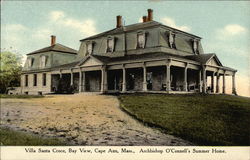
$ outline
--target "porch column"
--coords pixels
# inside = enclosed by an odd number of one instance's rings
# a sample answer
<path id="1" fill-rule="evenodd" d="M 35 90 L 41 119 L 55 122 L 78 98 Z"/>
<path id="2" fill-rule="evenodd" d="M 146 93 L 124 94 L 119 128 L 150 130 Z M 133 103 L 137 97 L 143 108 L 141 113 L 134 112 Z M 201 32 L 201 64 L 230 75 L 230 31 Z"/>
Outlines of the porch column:
<path id="1" fill-rule="evenodd" d="M 223 77 L 223 88 L 222 93 L 225 94 L 226 88 L 225 84 L 226 86 L 225 77 L 225 72 L 224 70 Z"/>
<path id="2" fill-rule="evenodd" d="M 147 91 L 147 73 L 145 64 L 143 64 L 143 91 Z"/>
<path id="3" fill-rule="evenodd" d="M 202 91 L 202 79 L 201 81 L 202 77 L 202 70 L 200 68 L 199 73 L 199 83 L 198 81 L 199 84 L 198 85 L 200 94 Z"/>
<path id="4" fill-rule="evenodd" d="M 207 84 L 206 79 L 206 68 L 204 65 L 202 69 L 203 77 L 203 85 L 202 92 L 205 93 L 206 93 Z"/>
<path id="5" fill-rule="evenodd" d="M 232 76 L 232 94 L 238 95 L 237 94 L 236 89 L 235 76 L 235 71 Z"/>
<path id="6" fill-rule="evenodd" d="M 103 93 L 107 91 L 107 73 L 106 66 L 103 66 L 101 70 L 102 74 L 101 81 L 101 92 Z"/>
<path id="7" fill-rule="evenodd" d="M 215 73 L 213 71 L 211 78 L 211 93 L 214 93 L 214 75 Z"/>
<path id="8" fill-rule="evenodd" d="M 168 94 L 171 89 L 171 79 L 170 75 L 171 77 L 170 70 L 170 63 L 167 63 L 166 66 L 166 92 L 167 90 Z"/>
<path id="9" fill-rule="evenodd" d="M 184 69 L 184 76 L 183 89 L 185 91 L 187 91 L 187 72 L 188 66 L 187 68 L 188 64 L 187 63 Z"/>
<path id="10" fill-rule="evenodd" d="M 86 72 L 84 70 L 82 73 L 82 92 L 85 92 L 86 91 L 86 87 L 85 82 Z"/>
<path id="11" fill-rule="evenodd" d="M 73 71 L 71 69 L 71 73 L 69 74 L 71 74 L 71 78 L 70 85 L 73 86 Z"/>
<path id="12" fill-rule="evenodd" d="M 61 70 L 59 70 L 60 74 L 59 72 L 60 80 L 62 78 L 62 74 Z"/>
<path id="13" fill-rule="evenodd" d="M 220 91 L 220 78 L 219 71 L 217 72 L 217 76 L 216 89 L 216 93 L 219 93 Z"/>
<path id="14" fill-rule="evenodd" d="M 126 92 L 126 70 L 124 66 L 122 70 L 123 70 L 123 77 L 122 88 L 122 92 Z"/>
<path id="15" fill-rule="evenodd" d="M 80 69 L 79 74 L 79 93 L 82 92 L 82 73 Z"/>

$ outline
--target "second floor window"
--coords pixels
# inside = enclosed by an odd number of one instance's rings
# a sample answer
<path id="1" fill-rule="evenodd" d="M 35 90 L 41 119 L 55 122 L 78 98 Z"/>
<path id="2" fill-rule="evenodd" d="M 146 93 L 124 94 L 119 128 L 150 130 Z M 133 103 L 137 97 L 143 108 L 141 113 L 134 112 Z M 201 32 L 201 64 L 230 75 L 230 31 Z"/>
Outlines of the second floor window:
<path id="1" fill-rule="evenodd" d="M 43 68 L 46 66 L 46 61 L 47 57 L 43 55 L 43 56 L 40 57 L 40 67 Z"/>
<path id="2" fill-rule="evenodd" d="M 108 37 L 107 42 L 107 52 L 113 52 L 114 50 L 114 45 L 115 41 L 114 43 L 114 37 Z"/>
<path id="3" fill-rule="evenodd" d="M 168 36 L 169 44 L 170 48 L 172 48 L 176 49 L 175 38 L 175 34 L 173 32 L 169 32 Z"/>
<path id="4" fill-rule="evenodd" d="M 146 40 L 145 33 L 141 32 L 139 32 L 137 36 L 137 48 L 145 48 L 145 44 Z"/>
<path id="5" fill-rule="evenodd" d="M 32 67 L 34 62 L 34 58 L 28 58 L 28 67 Z"/>
<path id="6" fill-rule="evenodd" d="M 91 55 L 93 51 L 93 43 L 91 42 L 87 42 L 86 47 L 87 45 L 86 49 L 87 55 Z"/>
<path id="7" fill-rule="evenodd" d="M 199 54 L 198 45 L 199 47 L 199 41 L 197 40 L 193 40 L 193 49 L 195 54 Z"/>

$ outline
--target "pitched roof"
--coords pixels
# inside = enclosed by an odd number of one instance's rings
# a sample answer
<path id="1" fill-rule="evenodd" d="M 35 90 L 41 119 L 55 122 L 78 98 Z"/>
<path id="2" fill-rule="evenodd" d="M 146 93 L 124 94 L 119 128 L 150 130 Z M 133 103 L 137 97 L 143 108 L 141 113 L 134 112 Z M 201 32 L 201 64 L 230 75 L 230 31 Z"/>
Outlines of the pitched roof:
<path id="1" fill-rule="evenodd" d="M 142 58 L 147 59 L 152 59 L 165 58 L 174 57 L 185 58 L 182 56 L 174 55 L 162 52 L 156 52 L 158 53 L 154 53 L 138 54 L 129 55 L 118 57 L 110 57 L 95 55 L 91 55 L 94 57 L 103 62 L 107 64 L 108 63 L 113 62 L 117 62 L 129 60 L 141 60 Z"/>
<path id="2" fill-rule="evenodd" d="M 141 60 L 141 58 L 149 59 L 166 58 L 176 57 L 179 58 L 184 58 L 198 62 L 202 64 L 206 64 L 210 59 L 214 57 L 218 63 L 222 66 L 223 66 L 217 57 L 216 54 L 212 53 L 206 54 L 194 55 L 184 56 L 168 54 L 168 53 L 159 52 L 157 53 L 152 53 L 140 54 L 130 55 L 119 57 L 110 57 L 95 55 L 91 55 L 104 63 L 117 62 L 128 60 Z"/>
<path id="3" fill-rule="evenodd" d="M 77 63 L 78 66 L 81 65 L 90 58 L 98 59 L 96 60 L 99 61 L 102 63 L 107 63 L 110 58 L 109 57 L 99 56 L 93 55 L 89 55 L 85 57 L 81 60 L 80 60 L 78 64 Z"/>
<path id="4" fill-rule="evenodd" d="M 57 66 L 51 67 L 54 69 L 59 69 L 57 68 L 63 69 L 64 68 L 68 69 L 69 68 L 74 67 L 81 61 L 76 61 L 74 62 L 65 64 Z"/>
<path id="5" fill-rule="evenodd" d="M 55 43 L 57 44 L 51 46 L 40 49 L 27 54 L 28 55 L 30 55 L 44 52 L 53 51 L 61 52 L 66 53 L 73 54 L 77 54 L 77 51 L 73 49 L 66 46 L 62 45 L 58 43 Z"/>
<path id="6" fill-rule="evenodd" d="M 194 36 L 198 38 L 201 38 L 197 36 L 183 31 L 179 30 L 175 28 L 170 27 L 162 24 L 162 23 L 155 21 L 148 21 L 150 22 L 138 23 L 129 25 L 120 27 L 121 28 L 116 28 L 103 32 L 99 34 L 88 37 L 80 40 L 81 41 L 93 39 L 101 36 L 110 35 L 120 33 L 126 32 L 134 30 L 137 30 L 150 27 L 155 26 L 162 26 L 170 29 L 175 30 L 179 32 L 181 32 L 189 35 Z"/>
<path id="7" fill-rule="evenodd" d="M 194 60 L 200 62 L 202 64 L 206 64 L 210 59 L 214 57 L 218 63 L 222 66 L 221 62 L 219 60 L 216 55 L 217 54 L 211 53 L 207 54 L 203 54 L 197 55 L 185 56 L 186 58 Z"/>

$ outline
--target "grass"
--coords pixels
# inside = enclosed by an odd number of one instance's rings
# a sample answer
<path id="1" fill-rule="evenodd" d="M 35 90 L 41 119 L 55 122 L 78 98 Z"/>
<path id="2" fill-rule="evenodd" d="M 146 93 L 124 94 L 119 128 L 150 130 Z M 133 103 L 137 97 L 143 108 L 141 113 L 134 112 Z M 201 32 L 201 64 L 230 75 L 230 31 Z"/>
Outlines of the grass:
<path id="1" fill-rule="evenodd" d="M 4 94 L 0 94 L 0 98 L 41 98 L 45 96 L 39 95 L 12 95 Z"/>
<path id="2" fill-rule="evenodd" d="M 39 146 L 43 145 L 44 146 L 64 145 L 67 144 L 58 139 L 54 138 L 45 138 L 27 133 L 16 131 L 15 131 L 5 128 L 0 127 L 0 142 L 1 146 Z"/>
<path id="3" fill-rule="evenodd" d="M 119 97 L 122 107 L 129 113 L 145 123 L 153 125 L 164 129 L 168 133 L 175 135 L 199 145 L 212 145 L 219 146 L 223 145 L 232 146 L 250 146 L 250 98 L 239 97 L 227 95 L 199 95 L 201 94 L 193 95 L 161 95 L 155 94 L 145 95 L 120 95 Z"/>

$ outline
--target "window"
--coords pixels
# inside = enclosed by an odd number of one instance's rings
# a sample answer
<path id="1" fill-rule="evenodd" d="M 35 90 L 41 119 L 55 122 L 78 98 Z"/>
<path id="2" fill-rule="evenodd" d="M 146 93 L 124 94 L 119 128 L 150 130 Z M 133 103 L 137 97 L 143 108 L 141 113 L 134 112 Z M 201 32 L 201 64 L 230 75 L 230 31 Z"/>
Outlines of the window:
<path id="1" fill-rule="evenodd" d="M 28 75 L 25 75 L 25 86 L 28 86 Z"/>
<path id="2" fill-rule="evenodd" d="M 137 48 L 145 48 L 146 37 L 145 36 L 145 32 L 138 32 L 137 37 Z"/>
<path id="3" fill-rule="evenodd" d="M 87 55 L 91 55 L 93 51 L 93 42 L 87 42 L 86 45 L 86 51 Z"/>
<path id="4" fill-rule="evenodd" d="M 37 74 L 34 74 L 33 77 L 33 86 L 37 86 Z"/>
<path id="5" fill-rule="evenodd" d="M 193 49 L 195 54 L 199 54 L 198 45 L 199 47 L 199 41 L 195 39 L 193 41 Z"/>
<path id="6" fill-rule="evenodd" d="M 46 61 L 47 57 L 43 55 L 40 57 L 40 67 L 43 68 L 46 66 Z"/>
<path id="7" fill-rule="evenodd" d="M 176 49 L 175 38 L 175 34 L 174 33 L 170 31 L 168 34 L 169 45 L 171 49 L 172 48 Z"/>
<path id="8" fill-rule="evenodd" d="M 43 73 L 43 79 L 42 77 L 43 81 L 43 86 L 46 86 L 46 73 Z"/>
<path id="9" fill-rule="evenodd" d="M 28 58 L 28 67 L 32 67 L 34 62 L 34 58 Z"/>
<path id="10" fill-rule="evenodd" d="M 115 39 L 114 37 L 108 37 L 107 40 L 107 52 L 113 52 L 114 50 L 114 45 L 115 41 L 114 43 Z"/>

